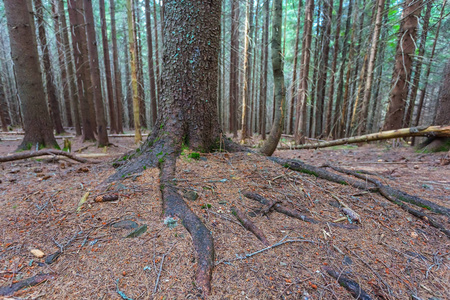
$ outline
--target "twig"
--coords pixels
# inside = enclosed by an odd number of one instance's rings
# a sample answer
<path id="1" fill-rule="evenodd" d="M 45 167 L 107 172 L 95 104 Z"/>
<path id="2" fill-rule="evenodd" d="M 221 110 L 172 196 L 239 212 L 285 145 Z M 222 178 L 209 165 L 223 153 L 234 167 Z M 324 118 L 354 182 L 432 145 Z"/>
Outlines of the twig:
<path id="1" fill-rule="evenodd" d="M 167 254 L 169 254 L 172 249 L 176 244 L 175 242 L 165 254 L 163 254 L 161 261 L 160 266 L 157 277 L 154 289 L 153 294 L 157 294 L 156 293 L 158 289 L 158 286 L 161 274 L 164 261 Z"/>

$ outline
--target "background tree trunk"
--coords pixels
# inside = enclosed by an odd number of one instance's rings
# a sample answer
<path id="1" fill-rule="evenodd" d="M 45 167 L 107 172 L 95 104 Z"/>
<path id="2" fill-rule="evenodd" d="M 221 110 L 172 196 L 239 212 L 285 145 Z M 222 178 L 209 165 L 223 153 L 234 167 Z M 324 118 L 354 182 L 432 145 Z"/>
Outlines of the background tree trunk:
<path id="1" fill-rule="evenodd" d="M 110 0 L 110 7 L 111 27 L 111 31 L 113 51 L 114 80 L 115 88 L 115 95 L 117 119 L 117 130 L 119 133 L 123 133 L 123 108 L 122 99 L 123 95 L 122 90 L 122 84 L 120 66 L 118 57 L 117 34 L 116 29 L 115 6 L 115 0 Z"/>
<path id="2" fill-rule="evenodd" d="M 153 50 L 151 18 L 150 5 L 149 0 L 145 0 L 145 11 L 146 21 L 147 43 L 149 75 L 150 87 L 151 114 L 152 118 L 151 123 L 151 127 L 155 124 L 157 120 L 157 106 L 156 91 L 155 78 L 154 69 Z"/>

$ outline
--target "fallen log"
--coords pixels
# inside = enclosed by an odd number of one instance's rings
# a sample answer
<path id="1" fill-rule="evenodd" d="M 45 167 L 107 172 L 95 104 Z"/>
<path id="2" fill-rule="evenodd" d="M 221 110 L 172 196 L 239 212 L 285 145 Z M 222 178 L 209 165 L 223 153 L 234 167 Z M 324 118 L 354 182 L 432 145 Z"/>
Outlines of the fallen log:
<path id="1" fill-rule="evenodd" d="M 10 296 L 21 289 L 37 285 L 48 280 L 53 279 L 53 276 L 50 274 L 39 274 L 32 277 L 22 280 L 11 285 L 3 286 L 5 287 L 0 287 L 0 295 L 3 296 Z"/>
<path id="2" fill-rule="evenodd" d="M 34 157 L 50 155 L 57 156 L 64 156 L 81 163 L 93 163 L 84 158 L 79 157 L 67 152 L 59 150 L 51 149 L 44 149 L 39 151 L 31 152 L 22 152 L 16 153 L 9 155 L 0 157 L 0 163 L 2 162 L 6 162 L 25 159 Z"/>
<path id="3" fill-rule="evenodd" d="M 273 206 L 274 210 L 278 212 L 294 218 L 299 219 L 303 221 L 312 223 L 317 224 L 320 222 L 316 220 L 302 215 L 296 211 L 285 207 L 278 203 L 274 203 Z M 242 194 L 246 197 L 253 200 L 257 201 L 264 205 L 271 205 L 273 202 L 267 199 L 256 193 L 253 193 L 245 191 Z"/>
<path id="4" fill-rule="evenodd" d="M 327 267 L 323 269 L 329 274 L 329 275 L 337 280 L 340 285 L 350 292 L 352 296 L 356 299 L 363 300 L 370 300 L 372 299 L 369 294 L 368 294 L 363 290 L 362 289 L 359 284 L 345 276 L 336 272 L 332 269 Z"/>
<path id="5" fill-rule="evenodd" d="M 319 142 L 312 144 L 299 145 L 288 147 L 281 147 L 277 148 L 278 150 L 301 149 L 308 149 L 323 148 L 333 146 L 365 142 L 389 139 L 408 137 L 418 136 L 437 137 L 450 137 L 450 125 L 445 125 L 443 126 L 431 126 L 415 127 L 398 129 L 396 130 L 386 131 L 370 134 L 340 139 L 324 142 Z"/>
<path id="6" fill-rule="evenodd" d="M 250 220 L 246 217 L 244 213 L 243 213 L 234 206 L 231 209 L 232 213 L 238 220 L 243 226 L 246 229 L 255 235 L 265 246 L 269 246 L 270 244 L 267 239 L 263 232 Z"/>

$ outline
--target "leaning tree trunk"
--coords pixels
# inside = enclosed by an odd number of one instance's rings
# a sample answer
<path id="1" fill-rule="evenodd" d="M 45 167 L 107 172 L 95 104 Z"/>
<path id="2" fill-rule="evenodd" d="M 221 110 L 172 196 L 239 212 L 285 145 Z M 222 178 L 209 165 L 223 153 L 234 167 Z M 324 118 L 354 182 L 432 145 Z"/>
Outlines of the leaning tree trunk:
<path id="1" fill-rule="evenodd" d="M 272 39 L 271 43 L 272 51 L 272 63 L 274 78 L 274 83 L 275 103 L 274 101 L 275 116 L 271 131 L 267 139 L 260 150 L 265 155 L 270 156 L 275 151 L 282 133 L 284 121 L 285 91 L 282 57 L 281 48 L 281 40 L 282 10 L 283 12 L 282 4 L 282 0 L 274 0 L 274 4 L 272 28 Z"/>
<path id="2" fill-rule="evenodd" d="M 35 29 L 31 4 L 28 0 L 5 0 L 4 4 L 10 41 L 12 60 L 14 64 L 15 77 L 23 115 L 23 119 L 25 134 L 19 149 L 32 149 L 46 147 L 59 147 L 54 137 L 52 125 L 45 101 L 45 96 L 39 63 L 39 59 L 35 34 Z"/>
<path id="3" fill-rule="evenodd" d="M 209 151 L 216 149 L 219 143 L 221 134 L 218 122 L 217 109 L 218 55 L 220 47 L 220 25 L 221 1 L 204 2 L 199 0 L 191 1 L 189 6 L 175 0 L 165 1 L 165 52 L 162 73 L 162 80 L 159 116 L 153 131 L 139 151 L 136 152 L 129 163 L 121 168 L 111 179 L 120 179 L 123 174 L 141 172 L 144 166 L 153 166 L 158 165 L 161 171 L 160 184 L 163 201 L 163 211 L 166 216 L 178 217 L 186 228 L 192 235 L 194 247 L 197 253 L 197 284 L 206 295 L 210 293 L 210 283 L 214 261 L 213 239 L 209 230 L 189 208 L 178 193 L 173 180 L 176 169 L 176 159 L 180 152 L 183 143 L 196 150 Z"/>
<path id="4" fill-rule="evenodd" d="M 411 76 L 412 56 L 415 51 L 415 37 L 419 18 L 422 5 L 422 1 L 410 0 L 406 0 L 404 6 L 404 13 L 399 32 L 394 71 L 392 79 L 392 88 L 388 110 L 387 112 L 383 130 L 391 130 L 401 128 L 403 123 L 403 118 L 407 99 L 409 83 Z"/>

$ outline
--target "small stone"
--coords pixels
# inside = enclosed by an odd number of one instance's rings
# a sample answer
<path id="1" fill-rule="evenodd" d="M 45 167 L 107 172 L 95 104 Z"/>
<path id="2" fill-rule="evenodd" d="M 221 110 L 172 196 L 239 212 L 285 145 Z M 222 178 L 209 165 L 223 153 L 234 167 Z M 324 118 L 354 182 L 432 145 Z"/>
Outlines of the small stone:
<path id="1" fill-rule="evenodd" d="M 126 236 L 126 238 L 134 238 L 139 236 L 143 234 L 147 231 L 147 225 L 142 225 L 142 226 L 133 231 Z"/>
<path id="2" fill-rule="evenodd" d="M 44 257 L 45 255 L 41 250 L 37 249 L 33 249 L 29 251 L 35 256 L 35 257 L 40 258 Z"/>
<path id="3" fill-rule="evenodd" d="M 138 228 L 138 224 L 136 222 L 129 220 L 123 220 L 113 224 L 112 226 L 113 228 L 124 229 L 133 229 Z"/>
<path id="4" fill-rule="evenodd" d="M 419 169 L 419 166 L 418 165 L 414 165 L 413 168 L 415 169 Z"/>
<path id="5" fill-rule="evenodd" d="M 51 264 L 55 262 L 59 257 L 61 254 L 61 252 L 59 251 L 56 252 L 46 257 L 45 262 L 47 264 Z"/>
<path id="6" fill-rule="evenodd" d="M 191 201 L 194 201 L 198 199 L 198 193 L 194 191 L 190 190 L 191 191 L 186 191 L 183 196 L 187 199 Z"/>

